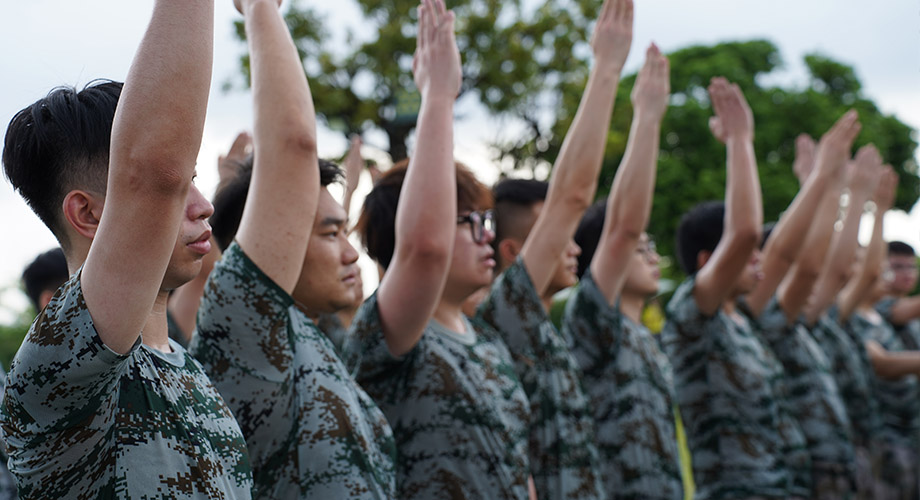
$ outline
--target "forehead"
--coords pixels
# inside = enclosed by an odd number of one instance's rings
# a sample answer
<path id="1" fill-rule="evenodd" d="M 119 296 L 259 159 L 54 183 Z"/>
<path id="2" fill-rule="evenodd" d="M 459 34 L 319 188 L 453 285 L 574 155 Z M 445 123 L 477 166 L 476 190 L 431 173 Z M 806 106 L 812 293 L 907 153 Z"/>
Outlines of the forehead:
<path id="1" fill-rule="evenodd" d="M 325 187 L 320 189 L 320 193 L 316 216 L 316 223 L 321 224 L 333 221 L 347 221 L 347 214 L 342 206 L 329 192 Z"/>

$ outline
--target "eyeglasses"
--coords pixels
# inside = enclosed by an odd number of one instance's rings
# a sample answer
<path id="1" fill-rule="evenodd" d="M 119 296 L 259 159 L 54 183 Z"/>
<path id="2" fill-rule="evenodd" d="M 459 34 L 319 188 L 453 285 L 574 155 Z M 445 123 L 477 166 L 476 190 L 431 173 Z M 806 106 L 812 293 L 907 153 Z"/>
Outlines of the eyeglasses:
<path id="1" fill-rule="evenodd" d="M 890 265 L 890 269 L 895 272 L 900 272 L 904 271 L 913 272 L 917 272 L 917 264 L 899 264 L 895 263 Z"/>
<path id="2" fill-rule="evenodd" d="M 647 259 L 650 259 L 654 256 L 658 256 L 655 242 L 650 239 L 644 244 L 639 244 L 636 249 L 637 252 Z"/>
<path id="3" fill-rule="evenodd" d="M 485 231 L 494 232 L 494 219 L 492 210 L 485 211 L 475 211 L 465 215 L 459 215 L 457 218 L 457 224 L 470 223 L 471 230 L 473 241 L 477 243 L 482 243 L 485 239 Z"/>

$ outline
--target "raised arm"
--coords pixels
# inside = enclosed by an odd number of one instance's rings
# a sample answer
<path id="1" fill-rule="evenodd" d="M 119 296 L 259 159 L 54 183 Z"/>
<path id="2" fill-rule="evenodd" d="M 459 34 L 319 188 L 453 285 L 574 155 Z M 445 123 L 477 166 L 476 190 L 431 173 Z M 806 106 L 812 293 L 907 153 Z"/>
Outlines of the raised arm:
<path id="1" fill-rule="evenodd" d="M 243 13 L 251 57 L 254 112 L 253 144 L 254 152 L 252 179 L 236 239 L 251 260 L 273 281 L 288 293 L 292 292 L 300 276 L 319 198 L 319 172 L 316 140 L 315 115 L 311 96 L 299 56 L 279 10 L 280 0 L 235 0 L 235 5 Z"/>
<path id="2" fill-rule="evenodd" d="M 605 0 L 591 42 L 595 61 L 573 123 L 567 133 L 552 173 L 544 206 L 521 251 L 523 262 L 538 293 L 542 295 L 550 283 L 555 270 L 555 264 L 573 236 L 579 220 L 593 200 L 596 189 L 620 75 L 631 45 L 633 22 L 633 0 Z"/>
<path id="3" fill-rule="evenodd" d="M 845 164 L 845 156 L 837 155 L 830 162 L 826 155 L 811 171 L 794 200 L 783 214 L 770 236 L 764 249 L 763 262 L 763 270 L 764 278 L 747 297 L 747 301 L 754 314 L 758 316 L 776 291 L 802 250 L 809 230 L 825 194 L 830 190 L 835 190 Z M 822 146 L 834 142 L 834 149 L 839 143 L 852 141 L 859 129 L 858 116 L 855 111 L 850 111 L 842 116 L 821 140 Z M 813 151 L 814 145 L 809 136 L 800 136 L 796 141 L 797 160 L 796 167 L 801 170 L 800 164 L 805 163 L 805 159 L 799 160 L 799 156 L 809 156 Z"/>
<path id="4" fill-rule="evenodd" d="M 851 277 L 853 260 L 858 243 L 858 230 L 864 207 L 878 184 L 881 173 L 881 160 L 874 146 L 869 145 L 860 149 L 857 154 L 849 185 L 850 194 L 846 213 L 841 230 L 834 234 L 829 253 L 811 298 L 805 308 L 806 321 L 810 324 L 814 324 L 823 312 L 834 303 L 839 292 Z"/>
<path id="5" fill-rule="evenodd" d="M 213 34 L 213 0 L 156 0 L 150 23 L 130 68 L 119 102 L 113 125 L 105 208 L 83 269 L 81 285 L 95 328 L 103 342 L 115 352 L 127 353 L 140 335 L 162 286 L 164 277 L 186 209 L 186 199 L 190 189 L 202 136 L 211 78 Z"/>
<path id="6" fill-rule="evenodd" d="M 886 165 L 875 193 L 874 200 L 876 207 L 872 234 L 864 262 L 855 279 L 850 281 L 841 292 L 837 300 L 841 318 L 848 318 L 856 308 L 871 291 L 882 272 L 884 260 L 887 256 L 887 247 L 883 237 L 884 215 L 893 205 L 896 190 L 898 181 L 898 177 L 890 166 Z"/>
<path id="7" fill-rule="evenodd" d="M 362 145 L 362 141 L 360 136 L 356 134 L 351 137 L 349 149 L 343 161 L 343 165 L 345 172 L 345 181 L 346 185 L 342 204 L 346 213 L 349 213 L 353 195 L 359 184 L 361 174 L 364 169 L 365 164 L 360 151 Z"/>
<path id="8" fill-rule="evenodd" d="M 459 92 L 461 77 L 460 58 L 454 35 L 454 13 L 446 10 L 442 0 L 424 0 L 419 9 L 418 41 L 413 66 L 415 80 L 422 97 L 417 127 L 417 148 L 409 163 L 397 208 L 394 256 L 378 290 L 378 306 L 386 342 L 391 353 L 398 356 L 410 351 L 419 340 L 438 302 L 444 287 L 450 263 L 456 229 L 457 209 L 455 164 L 453 158 L 453 104 Z"/>
<path id="9" fill-rule="evenodd" d="M 873 366 L 874 372 L 880 377 L 888 379 L 897 379 L 909 375 L 920 375 L 920 351 L 889 351 L 875 341 L 871 340 L 865 342 L 866 351 Z"/>
<path id="10" fill-rule="evenodd" d="M 651 209 L 655 183 L 660 134 L 660 125 L 668 104 L 669 92 L 669 62 L 653 43 L 647 51 L 645 63 L 638 75 L 632 96 L 635 111 L 623 160 L 616 174 L 608 201 L 604 227 L 596 252 L 591 263 L 591 271 L 600 290 L 611 305 L 615 302 L 624 285 L 631 254 L 635 251 L 640 237 L 647 225 Z"/>
<path id="11" fill-rule="evenodd" d="M 920 295 L 898 298 L 891 307 L 890 315 L 890 319 L 893 324 L 899 326 L 903 325 L 915 319 L 920 318 Z"/>
<path id="12" fill-rule="evenodd" d="M 727 147 L 727 176 L 725 218 L 723 234 L 711 257 L 697 274 L 693 293 L 700 311 L 709 315 L 715 314 L 732 292 L 737 279 L 749 261 L 752 253 L 759 243 L 763 216 L 760 187 L 753 145 L 754 126 L 752 113 L 739 87 L 720 77 L 712 80 L 709 91 L 715 114 L 710 120 L 710 127 L 715 137 Z"/>

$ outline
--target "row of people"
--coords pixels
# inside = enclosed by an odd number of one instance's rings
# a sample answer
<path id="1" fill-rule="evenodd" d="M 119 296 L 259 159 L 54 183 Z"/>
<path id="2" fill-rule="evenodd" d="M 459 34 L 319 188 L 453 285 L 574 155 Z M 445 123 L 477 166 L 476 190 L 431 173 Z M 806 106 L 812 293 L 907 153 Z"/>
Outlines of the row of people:
<path id="1" fill-rule="evenodd" d="M 669 100 L 669 61 L 651 45 L 632 94 L 634 113 L 627 149 L 607 202 L 592 208 L 618 81 L 632 41 L 632 0 L 606 0 L 590 40 L 595 59 L 584 94 L 548 183 L 506 181 L 490 191 L 453 158 L 453 105 L 460 88 L 460 56 L 454 36 L 454 17 L 441 0 L 422 1 L 413 73 L 422 97 L 413 158 L 383 174 L 366 200 L 357 227 L 365 247 L 384 271 L 378 289 L 355 313 L 346 336 L 330 336 L 316 325 L 363 299 L 355 252 L 347 239 L 347 212 L 325 188 L 342 176 L 338 167 L 317 157 L 315 113 L 307 81 L 275 0 L 237 0 L 250 46 L 255 117 L 251 155 L 218 191 L 213 209 L 192 184 L 210 78 L 213 4 L 160 0 L 124 86 L 109 81 L 82 90 L 58 89 L 13 118 L 2 156 L 7 176 L 59 239 L 72 276 L 42 311 L 11 367 L 0 415 L 10 466 L 23 497 L 352 498 L 683 498 L 673 408 L 678 406 L 686 426 L 698 498 L 907 498 L 916 491 L 917 461 L 917 360 L 873 312 L 883 253 L 881 214 L 892 206 L 896 178 L 871 145 L 845 166 L 859 127 L 856 113 L 848 113 L 816 144 L 802 138 L 797 162 L 802 188 L 761 249 L 762 204 L 753 147 L 753 117 L 738 86 L 716 77 L 710 85 L 713 135 L 727 146 L 726 202 L 700 205 L 685 215 L 678 232 L 678 258 L 689 279 L 674 293 L 660 346 L 639 320 L 644 300 L 657 290 L 657 255 L 645 232 L 652 204 L 661 122 Z M 192 280 L 182 328 L 196 331 L 188 351 L 168 336 L 168 292 Z M 851 280 L 859 218 L 870 197 L 879 209 L 872 241 Z M 548 318 L 553 294 L 577 283 L 560 330 Z M 885 315 L 907 318 L 918 308 L 907 298 L 885 303 Z M 224 253 L 209 273 L 199 271 L 213 241 L 207 218 Z M 844 216 L 834 232 L 842 189 L 850 189 Z M 472 297 L 478 302 L 475 315 L 463 314 Z"/>

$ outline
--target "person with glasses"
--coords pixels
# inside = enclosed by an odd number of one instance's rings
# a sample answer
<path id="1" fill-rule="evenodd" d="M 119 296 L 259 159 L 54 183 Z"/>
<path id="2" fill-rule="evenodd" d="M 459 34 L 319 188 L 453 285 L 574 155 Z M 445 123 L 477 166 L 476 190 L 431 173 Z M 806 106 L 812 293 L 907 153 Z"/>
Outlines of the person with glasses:
<path id="1" fill-rule="evenodd" d="M 564 337 L 549 319 L 549 309 L 555 293 L 576 283 L 577 257 L 579 250 L 572 239 L 579 220 L 594 198 L 621 72 L 632 43 L 633 17 L 633 0 L 607 0 L 604 4 L 594 29 L 591 44 L 595 60 L 575 118 L 567 133 L 548 182 L 505 180 L 494 187 L 497 236 L 494 243 L 500 273 L 476 315 L 500 331 L 514 358 L 514 366 L 531 403 L 530 458 L 538 496 L 551 499 L 601 498 L 618 493 L 604 488 L 589 401 L 582 387 L 580 370 Z"/>
<path id="2" fill-rule="evenodd" d="M 916 288 L 918 277 L 917 257 L 913 247 L 906 243 L 898 241 L 890 241 L 888 245 L 888 269 L 891 274 L 889 290 L 890 296 L 877 303 L 876 308 L 891 325 L 896 333 L 901 339 L 907 349 L 920 350 L 920 295 L 909 296 Z"/>
<path id="3" fill-rule="evenodd" d="M 632 94 L 634 116 L 623 159 L 612 184 L 610 197 L 593 204 L 579 223 L 574 240 L 583 250 L 578 259 L 579 285 L 567 301 L 562 330 L 572 343 L 572 351 L 584 374 L 584 385 L 591 402 L 605 487 L 619 498 L 680 500 L 684 496 L 673 409 L 674 393 L 670 364 L 652 333 L 642 324 L 641 317 L 645 302 L 658 291 L 659 259 L 654 242 L 645 231 L 651 211 L 656 174 L 661 122 L 667 109 L 669 96 L 669 66 L 667 58 L 654 45 L 648 50 L 645 64 L 639 72 Z"/>
<path id="4" fill-rule="evenodd" d="M 414 69 L 422 100 L 419 116 L 417 147 L 411 158 L 386 171 L 367 196 L 356 228 L 369 254 L 385 270 L 377 291 L 362 304 L 352 322 L 342 355 L 355 378 L 374 399 L 391 424 L 397 449 L 395 498 L 410 500 L 446 497 L 496 499 L 523 499 L 531 495 L 529 484 L 530 466 L 527 454 L 528 400 L 511 366 L 510 353 L 495 330 L 462 314 L 462 305 L 468 297 L 491 281 L 494 264 L 487 210 L 492 205 L 488 190 L 465 168 L 453 162 L 453 105 L 460 88 L 460 58 L 454 35 L 454 17 L 441 0 L 425 0 L 419 10 L 419 37 Z"/>

